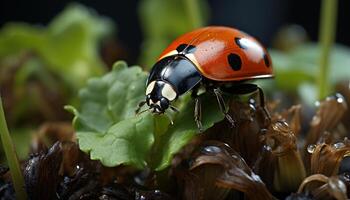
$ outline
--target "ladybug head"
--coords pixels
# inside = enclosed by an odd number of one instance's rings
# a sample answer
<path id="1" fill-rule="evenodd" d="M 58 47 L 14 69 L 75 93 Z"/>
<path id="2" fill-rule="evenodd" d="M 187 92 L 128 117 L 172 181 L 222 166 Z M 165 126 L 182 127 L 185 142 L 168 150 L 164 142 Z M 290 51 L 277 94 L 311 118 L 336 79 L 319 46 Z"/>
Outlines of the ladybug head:
<path id="1" fill-rule="evenodd" d="M 151 82 L 147 85 L 146 94 L 146 102 L 147 104 L 150 108 L 153 113 L 161 114 L 164 113 L 167 108 L 169 108 L 171 102 L 176 99 L 177 95 L 177 94 L 172 85 L 164 81 L 160 80 L 156 80 Z"/>

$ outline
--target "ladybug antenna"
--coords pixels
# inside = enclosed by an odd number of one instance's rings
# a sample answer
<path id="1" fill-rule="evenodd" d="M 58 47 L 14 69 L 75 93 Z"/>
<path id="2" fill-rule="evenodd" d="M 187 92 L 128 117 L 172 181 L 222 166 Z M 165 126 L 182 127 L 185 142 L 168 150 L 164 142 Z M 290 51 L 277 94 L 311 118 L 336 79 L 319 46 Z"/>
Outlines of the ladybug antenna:
<path id="1" fill-rule="evenodd" d="M 140 112 L 138 112 L 137 111 L 136 116 L 138 116 L 145 112 L 149 111 L 153 108 L 149 108 L 144 110 Z"/>
<path id="2" fill-rule="evenodd" d="M 174 112 L 179 112 L 179 109 L 171 105 L 170 106 L 171 110 L 176 111 Z"/>
<path id="3" fill-rule="evenodd" d="M 135 110 L 135 114 L 138 115 L 140 110 L 146 103 L 146 101 L 142 101 L 138 104 L 138 108 Z M 143 110 L 141 113 L 144 112 Z"/>
<path id="4" fill-rule="evenodd" d="M 174 124 L 173 120 L 172 120 L 170 115 L 166 112 L 165 113 L 165 114 L 168 118 L 172 126 L 173 124 L 174 126 Z"/>

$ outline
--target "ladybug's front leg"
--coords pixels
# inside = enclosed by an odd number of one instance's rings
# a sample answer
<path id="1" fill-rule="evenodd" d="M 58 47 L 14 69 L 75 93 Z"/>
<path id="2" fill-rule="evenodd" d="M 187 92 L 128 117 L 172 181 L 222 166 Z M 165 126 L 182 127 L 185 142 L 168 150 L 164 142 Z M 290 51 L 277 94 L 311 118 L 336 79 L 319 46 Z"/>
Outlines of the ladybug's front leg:
<path id="1" fill-rule="evenodd" d="M 259 93 L 260 103 L 266 116 L 268 121 L 271 121 L 271 117 L 269 112 L 268 111 L 266 107 L 265 100 L 265 96 L 263 91 L 258 85 L 257 88 Z"/>
<path id="2" fill-rule="evenodd" d="M 213 90 L 218 102 L 220 110 L 225 116 L 225 117 L 231 124 L 233 128 L 235 125 L 235 123 L 231 116 L 228 113 L 228 111 L 226 107 L 225 102 L 222 96 L 221 90 L 218 88 L 214 88 L 214 90 Z"/>
<path id="3" fill-rule="evenodd" d="M 200 98 L 196 97 L 198 98 L 195 98 L 195 104 L 194 115 L 194 119 L 196 123 L 199 130 L 199 132 L 203 132 L 203 129 L 201 120 L 202 116 L 201 107 L 201 102 Z"/>
<path id="4" fill-rule="evenodd" d="M 248 94 L 253 92 L 258 91 L 260 106 L 262 107 L 265 117 L 266 122 L 269 122 L 271 119 L 270 115 L 266 107 L 265 102 L 265 96 L 263 90 L 258 86 L 254 84 L 248 83 L 244 83 L 240 84 L 234 85 L 233 86 L 229 88 L 224 88 L 229 92 L 235 94 Z"/>

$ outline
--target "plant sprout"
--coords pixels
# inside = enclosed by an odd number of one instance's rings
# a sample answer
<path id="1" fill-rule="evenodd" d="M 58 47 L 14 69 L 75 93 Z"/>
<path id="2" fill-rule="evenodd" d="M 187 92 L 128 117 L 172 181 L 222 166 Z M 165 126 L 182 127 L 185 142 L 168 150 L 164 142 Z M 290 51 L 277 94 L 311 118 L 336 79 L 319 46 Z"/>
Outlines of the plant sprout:
<path id="1" fill-rule="evenodd" d="M 23 200 L 27 199 L 26 196 L 24 180 L 22 174 L 15 149 L 15 148 L 13 144 L 8 130 L 4 112 L 2 104 L 2 100 L 0 95 L 0 134 L 2 143 L 11 173 L 12 179 L 16 193 L 17 200 L 18 199 Z"/>
<path id="2" fill-rule="evenodd" d="M 327 96 L 329 92 L 330 86 L 328 78 L 329 68 L 329 60 L 331 48 L 335 38 L 336 26 L 337 13 L 337 9 L 338 1 L 336 0 L 323 0 L 321 7 L 320 25 L 319 34 L 319 42 L 321 46 L 321 52 L 319 60 L 320 64 L 319 78 L 318 82 L 319 88 L 319 100 Z"/>

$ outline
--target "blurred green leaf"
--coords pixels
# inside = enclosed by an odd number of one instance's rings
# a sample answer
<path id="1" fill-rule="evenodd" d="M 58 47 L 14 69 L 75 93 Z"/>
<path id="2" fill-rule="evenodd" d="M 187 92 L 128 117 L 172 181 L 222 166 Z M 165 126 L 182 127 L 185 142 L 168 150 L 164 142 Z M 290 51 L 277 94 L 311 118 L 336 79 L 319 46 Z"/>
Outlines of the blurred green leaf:
<path id="1" fill-rule="evenodd" d="M 144 0 L 140 2 L 139 9 L 139 14 L 142 28 L 145 39 L 142 48 L 140 62 L 146 69 L 150 69 L 157 58 L 165 47 L 170 44 L 171 41 L 183 34 L 194 29 L 195 28 L 191 19 L 191 9 L 187 9 L 188 4 L 184 0 L 180 1 L 176 0 Z M 207 2 L 205 1 L 195 0 L 194 5 L 198 6 L 199 14 L 202 19 L 201 21 L 205 23 L 207 20 Z"/>
<path id="2" fill-rule="evenodd" d="M 308 43 L 297 47 L 287 52 L 285 52 L 274 50 L 270 51 L 273 62 L 275 73 L 275 77 L 277 85 L 280 89 L 285 89 L 296 92 L 301 84 L 307 83 L 311 84 L 315 84 L 318 76 L 319 71 L 318 57 L 320 54 L 320 50 L 316 43 Z M 350 76 L 350 72 L 349 68 L 350 64 L 350 48 L 337 44 L 332 49 L 331 55 L 330 70 L 330 80 L 332 84 L 334 84 L 342 80 L 349 80 Z"/>
<path id="3" fill-rule="evenodd" d="M 317 88 L 315 84 L 307 83 L 302 83 L 298 88 L 298 96 L 301 98 L 302 102 L 306 103 L 308 105 L 314 105 L 314 104 L 317 100 Z"/>
<path id="4" fill-rule="evenodd" d="M 147 165 L 157 170 L 165 169 L 169 165 L 174 154 L 178 152 L 198 131 L 193 117 L 194 109 L 193 100 L 189 100 L 188 96 L 179 99 L 177 103 L 181 113 L 173 115 L 174 123 L 173 127 L 169 125 L 169 120 L 163 115 L 158 115 L 144 114 L 136 117 L 134 113 L 139 102 L 145 98 L 144 93 L 147 74 L 138 67 L 134 66 L 128 68 L 125 62 L 117 62 L 111 72 L 99 78 L 94 78 L 89 80 L 87 86 L 80 91 L 79 96 L 81 103 L 81 108 L 78 110 L 71 106 L 65 107 L 75 115 L 73 123 L 76 129 L 80 148 L 84 151 L 90 153 L 90 159 L 99 160 L 106 166 L 116 166 L 122 164 L 132 165 L 137 168 L 141 168 Z M 202 96 L 203 108 L 203 117 L 202 121 L 204 130 L 210 127 L 216 122 L 222 120 L 224 116 L 219 110 L 215 98 L 209 95 Z"/>
<path id="5" fill-rule="evenodd" d="M 98 47 L 100 40 L 112 32 L 114 27 L 111 21 L 98 15 L 94 12 L 78 4 L 71 4 L 46 27 L 38 26 L 34 26 L 22 23 L 10 23 L 5 25 L 0 32 L 0 61 L 11 55 L 26 52 L 32 52 L 45 62 L 45 66 L 58 75 L 72 87 L 76 89 L 82 86 L 87 78 L 92 76 L 101 74 L 104 70 L 104 65 L 101 60 L 98 53 Z"/>
<path id="6" fill-rule="evenodd" d="M 31 140 L 31 134 L 34 130 L 30 128 L 21 128 L 23 129 L 19 129 L 11 130 L 11 136 L 15 146 L 18 157 L 21 160 L 23 160 L 27 158 L 30 150 Z"/>
<path id="7" fill-rule="evenodd" d="M 11 132 L 11 137 L 15 147 L 17 155 L 19 160 L 25 160 L 28 156 L 30 150 L 31 140 L 31 133 L 35 131 L 34 128 L 30 127 L 25 127 L 23 128 L 10 130 Z M 1 163 L 5 163 L 7 162 L 3 151 L 4 151 L 2 144 L 1 142 L 0 145 L 0 161 Z"/>

